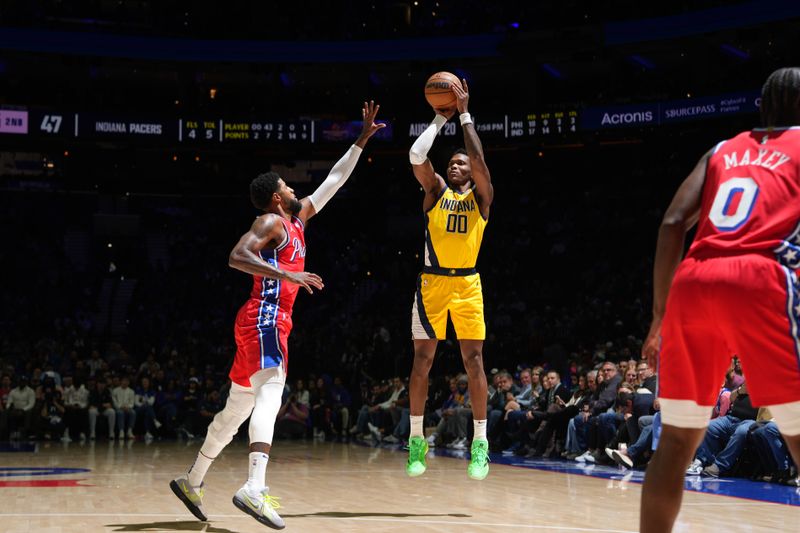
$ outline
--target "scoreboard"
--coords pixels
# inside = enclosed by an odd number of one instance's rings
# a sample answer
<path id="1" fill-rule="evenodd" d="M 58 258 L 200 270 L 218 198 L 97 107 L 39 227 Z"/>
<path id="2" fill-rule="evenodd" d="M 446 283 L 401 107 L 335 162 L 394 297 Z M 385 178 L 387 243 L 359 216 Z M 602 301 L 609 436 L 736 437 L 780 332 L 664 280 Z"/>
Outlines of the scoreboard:
<path id="1" fill-rule="evenodd" d="M 56 137 L 74 137 L 78 135 L 75 126 L 76 115 L 72 113 L 66 113 L 54 111 L 37 111 L 0 109 L 0 133 L 23 135 L 34 135 Z"/>
<path id="2" fill-rule="evenodd" d="M 156 140 L 170 140 L 176 137 L 176 126 L 174 121 L 161 119 L 156 117 L 128 116 L 113 114 L 76 114 L 77 128 L 77 137 L 100 140 L 130 139 L 135 140 L 149 139 Z"/>
<path id="3" fill-rule="evenodd" d="M 551 136 L 575 134 L 578 130 L 578 111 L 574 110 L 508 115 L 473 115 L 474 127 L 482 139 L 511 139 L 542 138 Z M 409 138 L 415 138 L 421 134 L 430 123 L 424 122 L 417 122 L 409 125 L 408 132 Z M 458 129 L 455 119 L 447 122 L 439 132 L 440 136 L 448 137 L 456 135 Z"/>
<path id="4" fill-rule="evenodd" d="M 190 143 L 235 143 L 239 144 L 249 142 L 296 142 L 311 143 L 315 142 L 314 133 L 314 122 L 309 120 L 279 121 L 263 120 L 259 121 L 247 120 L 230 120 L 218 118 L 194 118 L 178 119 L 178 141 Z"/>
<path id="5" fill-rule="evenodd" d="M 56 111 L 43 111 L 32 111 L 30 114 L 30 127 L 32 131 L 36 131 L 39 135 L 51 137 L 59 137 L 63 138 L 68 137 L 77 136 L 77 119 L 76 114 Z"/>
<path id="6" fill-rule="evenodd" d="M 178 140 L 182 142 L 215 143 L 221 142 L 221 120 L 217 119 L 212 119 L 191 118 L 187 119 L 179 119 L 179 126 L 178 130 L 179 134 Z"/>
<path id="7" fill-rule="evenodd" d="M 277 120 L 264 117 L 230 117 L 191 115 L 176 118 L 149 114 L 90 112 L 78 112 L 36 108 L 16 107 L 0 110 L 0 135 L 9 135 L 42 138 L 83 139 L 98 141 L 150 142 L 159 144 L 216 145 L 298 144 L 352 142 L 361 132 L 361 121 L 298 118 L 286 120 Z M 478 115 L 474 116 L 475 126 L 481 137 L 487 139 L 520 139 L 572 134 L 577 131 L 578 111 L 563 111 L 486 116 Z M 398 124 L 385 121 L 386 126 L 374 135 L 377 140 L 392 141 L 396 133 L 407 131 L 409 138 L 415 138 L 428 126 L 427 122 Z M 458 135 L 457 120 L 451 120 L 442 127 L 440 135 L 447 137 Z"/>
<path id="8" fill-rule="evenodd" d="M 523 137 L 544 136 L 556 134 L 565 134 L 577 132 L 577 116 L 578 114 L 576 110 L 562 111 L 539 113 L 531 113 L 521 116 L 508 117 L 507 138 Z"/>
<path id="9" fill-rule="evenodd" d="M 28 115 L 27 111 L 11 110 L 0 110 L 0 133 L 24 134 L 28 134 Z"/>

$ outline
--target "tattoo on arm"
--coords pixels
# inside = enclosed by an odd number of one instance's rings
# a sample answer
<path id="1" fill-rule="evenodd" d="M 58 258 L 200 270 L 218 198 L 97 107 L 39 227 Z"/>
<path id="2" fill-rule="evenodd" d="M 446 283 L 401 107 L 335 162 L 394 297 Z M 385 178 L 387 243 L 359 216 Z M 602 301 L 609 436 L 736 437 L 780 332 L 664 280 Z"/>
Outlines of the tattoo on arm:
<path id="1" fill-rule="evenodd" d="M 229 256 L 229 266 L 250 274 L 263 276 L 272 279 L 285 279 L 285 273 L 281 270 L 263 260 L 260 256 L 260 251 L 266 247 L 272 242 L 281 241 L 285 238 L 285 229 L 275 215 L 267 215 L 256 219 L 248 232 L 241 237 Z"/>

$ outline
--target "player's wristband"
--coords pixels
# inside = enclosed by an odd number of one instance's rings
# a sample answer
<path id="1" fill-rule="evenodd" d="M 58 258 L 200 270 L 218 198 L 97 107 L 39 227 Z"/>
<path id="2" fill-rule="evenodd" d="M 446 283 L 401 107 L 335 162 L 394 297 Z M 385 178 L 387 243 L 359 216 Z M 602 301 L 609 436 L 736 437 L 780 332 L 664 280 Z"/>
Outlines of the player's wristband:
<path id="1" fill-rule="evenodd" d="M 463 126 L 467 124 L 472 124 L 473 122 L 471 115 L 467 112 L 460 114 L 459 118 L 460 120 L 461 125 Z"/>

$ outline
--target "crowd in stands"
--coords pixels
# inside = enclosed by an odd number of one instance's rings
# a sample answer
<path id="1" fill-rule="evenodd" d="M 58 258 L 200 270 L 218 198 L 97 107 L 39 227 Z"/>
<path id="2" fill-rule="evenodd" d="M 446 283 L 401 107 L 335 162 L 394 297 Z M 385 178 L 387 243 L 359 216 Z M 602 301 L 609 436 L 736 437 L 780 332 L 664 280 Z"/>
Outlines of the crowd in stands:
<path id="1" fill-rule="evenodd" d="M 141 364 L 135 365 L 126 352 L 118 346 L 104 358 L 96 349 L 84 360 L 75 350 L 59 361 L 33 361 L 26 365 L 3 364 L 0 382 L 0 440 L 133 440 L 201 438 L 214 415 L 223 407 L 229 383 L 213 372 L 200 373 L 193 367 L 181 370 L 174 360 L 162 366 L 151 352 Z M 617 465 L 625 469 L 645 468 L 657 444 L 660 427 L 659 405 L 656 396 L 657 374 L 646 360 L 610 360 L 601 352 L 591 360 L 570 360 L 565 377 L 554 367 L 521 365 L 512 372 L 495 368 L 489 371 L 488 432 L 492 452 L 529 458 L 566 459 L 588 464 Z M 344 442 L 359 441 L 372 445 L 405 445 L 410 435 L 408 380 L 400 377 L 362 382 L 353 392 L 340 378 L 325 374 L 287 383 L 275 430 L 276 439 L 313 439 Z M 706 436 L 686 475 L 719 477 L 738 476 L 800 486 L 796 467 L 768 410 L 752 406 L 738 361 L 735 357 L 722 385 Z M 466 450 L 472 437 L 472 402 L 465 373 L 431 379 L 424 418 L 429 447 Z"/>
<path id="2" fill-rule="evenodd" d="M 657 374 L 647 361 L 631 359 L 618 361 L 603 360 L 583 365 L 572 360 L 565 382 L 557 370 L 540 366 L 524 367 L 513 375 L 505 370 L 491 369 L 488 405 L 488 434 L 492 452 L 531 458 L 565 459 L 587 464 L 618 465 L 624 469 L 645 468 L 657 444 L 660 427 L 659 403 L 656 397 Z M 720 390 L 708 430 L 687 475 L 718 477 L 745 477 L 800 487 L 797 469 L 768 409 L 752 407 L 738 359 L 734 359 Z M 448 376 L 437 386 L 431 386 L 425 416 L 428 446 L 466 451 L 471 439 L 472 420 L 471 403 L 466 374 Z M 408 392 L 398 377 L 391 385 L 377 386 L 367 395 L 351 432 L 366 442 L 405 443 L 408 438 Z"/>
<path id="3" fill-rule="evenodd" d="M 205 428 L 216 413 L 222 409 L 225 383 L 212 374 L 202 375 L 191 368 L 181 378 L 172 368 L 162 368 L 152 353 L 139 365 L 135 365 L 126 352 L 117 345 L 106 360 L 96 349 L 84 360 L 74 349 L 66 357 L 48 361 L 34 360 L 22 365 L 4 360 L 0 385 L 0 440 L 37 439 L 70 441 L 103 438 L 111 440 L 141 438 L 149 442 L 158 437 L 194 436 L 205 433 Z"/>

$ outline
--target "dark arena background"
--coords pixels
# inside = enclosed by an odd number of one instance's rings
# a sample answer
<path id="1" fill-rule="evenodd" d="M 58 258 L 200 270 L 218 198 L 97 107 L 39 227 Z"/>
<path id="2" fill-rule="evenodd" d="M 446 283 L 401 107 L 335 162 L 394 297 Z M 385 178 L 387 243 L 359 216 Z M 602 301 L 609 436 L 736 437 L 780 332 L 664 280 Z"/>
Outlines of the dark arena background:
<path id="1" fill-rule="evenodd" d="M 0 531 L 254 531 L 266 528 L 231 505 L 229 498 L 246 478 L 247 424 L 208 471 L 204 504 L 210 521 L 198 522 L 168 488 L 193 463 L 213 416 L 224 407 L 235 351 L 233 323 L 252 286 L 252 277 L 228 266 L 229 253 L 259 213 L 250 203 L 248 183 L 262 172 L 275 171 L 302 197 L 312 193 L 361 131 L 361 105 L 373 99 L 386 126 L 368 143 L 350 179 L 306 230 L 306 270 L 321 275 L 326 287 L 310 295 L 301 290 L 294 308 L 285 402 L 303 402 L 301 422 L 279 424 L 266 479 L 289 529 L 297 531 L 638 531 L 641 484 L 652 446 L 627 463 L 612 451 L 635 445 L 647 422 L 627 424 L 627 417 L 654 419 L 656 362 L 640 355 L 652 316 L 652 270 L 658 228 L 673 194 L 703 154 L 720 141 L 759 125 L 760 88 L 772 70 L 798 65 L 800 4 L 790 0 L 633 2 L 421 0 L 324 2 L 96 0 L 0 0 L 0 237 L 2 244 L 0 322 Z M 422 93 L 428 76 L 448 70 L 469 83 L 469 104 L 496 192 L 479 259 L 487 332 L 482 356 L 490 387 L 491 474 L 481 483 L 464 476 L 473 423 L 451 424 L 451 417 L 471 417 L 460 378 L 465 370 L 453 328 L 436 350 L 424 432 L 432 447 L 426 476 L 410 479 L 404 472 L 408 436 L 408 380 L 412 364 L 411 309 L 425 250 L 423 194 L 409 163 L 408 149 L 435 116 Z M 795 531 L 800 517 L 797 469 L 777 435 L 765 445 L 750 435 L 728 450 L 726 436 L 716 444 L 731 458 L 726 467 L 689 473 L 676 531 Z M 543 442 L 542 432 L 505 414 L 505 393 L 535 398 L 519 411 L 548 410 L 547 372 L 555 369 L 568 398 L 585 398 L 586 373 L 612 363 L 632 394 L 611 394 L 619 417 L 576 440 L 567 421 Z M 440 175 L 463 138 L 457 115 L 443 127 L 429 155 Z M 111 406 L 98 401 L 97 382 L 112 392 Z M 133 407 L 121 405 L 126 382 L 135 391 Z"/>

